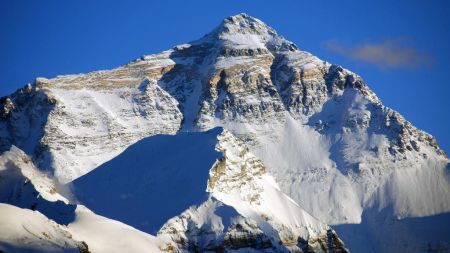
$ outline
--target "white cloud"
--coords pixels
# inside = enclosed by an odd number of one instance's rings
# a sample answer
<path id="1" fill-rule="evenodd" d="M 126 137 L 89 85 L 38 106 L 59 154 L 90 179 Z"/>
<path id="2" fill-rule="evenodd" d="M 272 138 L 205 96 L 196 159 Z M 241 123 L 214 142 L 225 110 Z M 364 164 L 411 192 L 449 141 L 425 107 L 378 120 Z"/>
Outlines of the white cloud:
<path id="1" fill-rule="evenodd" d="M 382 68 L 391 68 L 414 67 L 421 65 L 429 65 L 430 61 L 429 56 L 419 52 L 413 47 L 402 45 L 402 40 L 396 39 L 389 39 L 379 43 L 365 43 L 352 47 L 347 47 L 335 40 L 328 41 L 324 44 L 325 48 L 349 58 L 358 61 L 376 65 Z"/>

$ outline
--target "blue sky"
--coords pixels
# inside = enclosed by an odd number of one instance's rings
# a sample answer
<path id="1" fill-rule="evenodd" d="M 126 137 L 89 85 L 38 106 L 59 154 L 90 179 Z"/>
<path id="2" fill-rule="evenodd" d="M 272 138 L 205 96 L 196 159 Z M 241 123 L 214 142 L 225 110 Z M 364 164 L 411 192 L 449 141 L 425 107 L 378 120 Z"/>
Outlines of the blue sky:
<path id="1" fill-rule="evenodd" d="M 243 12 L 261 19 L 302 49 L 308 51 L 329 62 L 341 65 L 361 75 L 386 105 L 398 111 L 418 127 L 436 136 L 441 147 L 450 153 L 450 98 L 450 1 L 343 1 L 289 1 L 285 0 L 269 1 L 239 0 L 219 1 L 108 1 L 32 1 L 0 1 L 0 97 L 8 94 L 39 76 L 50 77 L 57 75 L 112 68 L 126 63 L 145 54 L 155 53 L 198 38 L 210 31 L 228 16 Z"/>

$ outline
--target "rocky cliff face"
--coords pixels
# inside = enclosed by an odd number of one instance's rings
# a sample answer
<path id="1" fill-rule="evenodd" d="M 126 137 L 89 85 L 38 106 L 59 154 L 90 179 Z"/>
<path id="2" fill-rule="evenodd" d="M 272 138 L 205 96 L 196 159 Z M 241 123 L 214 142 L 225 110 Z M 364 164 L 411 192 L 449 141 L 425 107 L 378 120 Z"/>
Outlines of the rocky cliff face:
<path id="1" fill-rule="evenodd" d="M 244 13 L 226 19 L 215 30 L 198 40 L 155 55 L 147 55 L 115 69 L 76 75 L 59 76 L 52 79 L 37 78 L 36 82 L 0 100 L 0 151 L 6 151 L 14 144 L 29 154 L 39 168 L 55 176 L 60 183 L 71 182 L 117 156 L 128 147 L 145 137 L 191 131 L 204 131 L 220 126 L 227 130 L 216 148 L 225 154 L 212 168 L 207 188 L 213 199 L 190 209 L 171 223 L 191 224 L 196 229 L 178 228 L 175 248 L 188 249 L 202 245 L 210 249 L 234 249 L 231 242 L 241 245 L 259 245 L 254 247 L 273 248 L 277 243 L 256 220 L 250 220 L 238 206 L 256 205 L 265 192 L 262 182 L 273 176 L 274 188 L 290 197 L 309 213 L 323 222 L 338 226 L 351 250 L 359 252 L 419 252 L 425 247 L 450 250 L 448 240 L 410 233 L 418 227 L 402 221 L 447 214 L 450 210 L 450 188 L 449 161 L 432 136 L 416 128 L 397 112 L 384 106 L 359 75 L 339 66 L 328 63 L 300 49 L 261 21 Z M 210 207 L 215 210 L 222 205 L 230 205 L 237 211 L 236 222 L 219 234 L 213 225 L 201 232 L 192 217 Z M 326 231 L 311 241 L 307 236 L 298 237 L 297 232 L 281 232 L 280 224 L 294 225 L 293 220 L 271 223 L 279 214 L 272 214 L 264 224 L 275 229 L 288 250 L 300 250 L 315 241 L 320 245 L 332 241 Z M 231 204 L 221 197 L 222 192 L 234 193 L 240 202 Z M 343 224 L 360 224 L 358 228 L 385 233 L 359 233 Z M 227 139 L 237 137 L 233 147 L 223 146 Z M 222 239 L 199 242 L 199 237 Z M 251 227 L 263 233 L 247 234 Z M 358 243 L 365 240 L 374 241 L 373 245 Z M 256 211 L 258 217 L 265 217 L 267 213 Z M 395 234 L 409 234 L 397 240 Z M 173 226 L 166 225 L 164 231 L 171 231 Z M 290 234 L 286 240 L 280 233 Z M 301 244 L 293 242 L 302 237 Z M 197 236 L 205 231 L 208 235 Z"/>

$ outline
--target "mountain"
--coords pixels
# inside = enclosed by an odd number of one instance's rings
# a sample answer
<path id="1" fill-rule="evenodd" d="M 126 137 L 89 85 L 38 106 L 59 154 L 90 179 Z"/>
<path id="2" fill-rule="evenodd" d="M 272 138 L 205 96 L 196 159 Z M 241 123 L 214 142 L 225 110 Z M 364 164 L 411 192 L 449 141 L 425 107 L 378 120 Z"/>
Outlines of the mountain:
<path id="1" fill-rule="evenodd" d="M 45 175 L 65 200 L 57 203 L 67 214 L 63 217 L 54 214 L 45 206 L 54 205 L 55 200 L 39 194 L 22 205 L 12 197 L 2 197 L 1 202 L 25 208 L 35 209 L 70 230 L 94 252 L 106 252 L 97 242 L 114 239 L 123 230 L 130 230 L 130 239 L 137 245 L 149 245 L 162 251 L 189 252 L 202 251 L 335 252 L 450 252 L 450 171 L 449 160 L 432 136 L 416 128 L 397 112 L 385 106 L 360 76 L 339 66 L 328 63 L 300 49 L 261 21 L 244 13 L 225 19 L 217 28 L 200 39 L 154 55 L 146 55 L 118 68 L 82 74 L 60 76 L 50 79 L 41 78 L 10 95 L 0 99 L 0 150 L 5 161 L 11 158 L 10 152 L 24 152 L 35 170 Z M 86 214 L 105 226 L 92 226 L 81 217 Z M 104 228 L 115 233 L 101 233 L 95 241 L 91 235 Z M 0 189 L 11 189 L 13 184 L 0 181 Z M 4 162 L 2 171 L 9 171 L 10 162 Z M 17 177 L 5 174 L 8 182 Z M 23 171 L 23 163 L 13 169 Z M 117 240 L 116 251 L 123 247 Z"/>

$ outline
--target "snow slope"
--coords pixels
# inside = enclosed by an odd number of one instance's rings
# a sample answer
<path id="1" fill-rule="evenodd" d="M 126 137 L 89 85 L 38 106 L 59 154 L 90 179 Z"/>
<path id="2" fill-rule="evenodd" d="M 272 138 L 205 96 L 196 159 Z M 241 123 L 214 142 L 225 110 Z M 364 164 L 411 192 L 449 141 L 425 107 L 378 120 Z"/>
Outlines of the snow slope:
<path id="1" fill-rule="evenodd" d="M 87 252 L 87 247 L 84 243 L 74 240 L 68 229 L 47 218 L 39 212 L 20 208 L 8 204 L 0 203 L 0 235 L 0 251 L 13 253 L 18 252 Z"/>
<path id="2" fill-rule="evenodd" d="M 89 251 L 93 253 L 122 252 L 131 252 L 135 253 L 144 252 L 152 252 L 156 253 L 161 252 L 159 248 L 162 246 L 162 242 L 158 241 L 154 236 L 143 232 L 123 223 L 98 215 L 97 215 L 82 205 L 78 205 L 76 211 L 76 217 L 74 221 L 68 225 L 68 229 L 76 239 L 84 241 L 89 247 Z"/>

